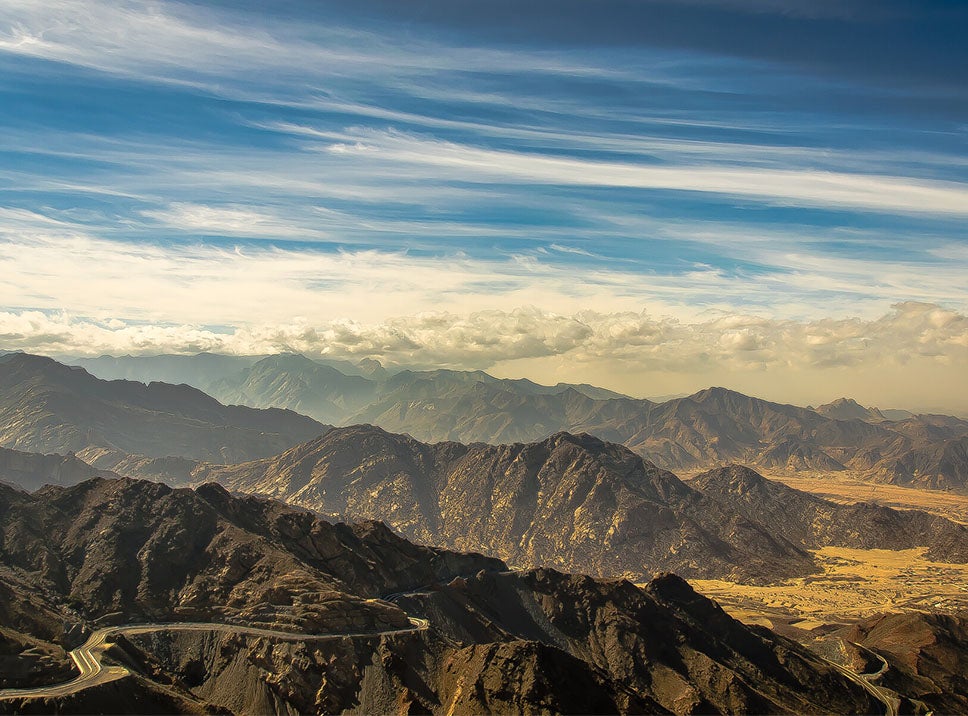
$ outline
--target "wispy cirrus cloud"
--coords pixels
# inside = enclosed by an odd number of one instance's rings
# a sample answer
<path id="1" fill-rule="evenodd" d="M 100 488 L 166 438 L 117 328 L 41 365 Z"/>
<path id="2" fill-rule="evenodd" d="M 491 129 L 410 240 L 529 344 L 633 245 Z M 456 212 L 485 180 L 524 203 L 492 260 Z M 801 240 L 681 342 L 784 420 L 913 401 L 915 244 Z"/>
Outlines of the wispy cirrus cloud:
<path id="1" fill-rule="evenodd" d="M 234 236 L 268 238 L 293 238 L 302 240 L 325 239 L 330 237 L 319 229 L 266 210 L 257 210 L 249 206 L 231 205 L 216 206 L 204 204 L 176 202 L 164 208 L 142 210 L 141 215 L 166 227 L 190 234 L 215 234 L 221 236 Z"/>
<path id="2" fill-rule="evenodd" d="M 456 312 L 472 312 L 482 305 L 508 311 L 524 304 L 561 312 L 638 310 L 644 305 L 686 319 L 712 308 L 736 313 L 752 309 L 776 316 L 798 317 L 830 313 L 874 315 L 900 294 L 916 300 L 968 306 L 968 287 L 952 288 L 963 274 L 963 262 L 950 259 L 927 262 L 882 259 L 874 276 L 867 261 L 796 253 L 796 240 L 784 247 L 782 237 L 763 236 L 759 263 L 731 270 L 698 262 L 661 269 L 655 261 L 615 265 L 581 246 L 552 241 L 513 251 L 473 254 L 460 250 L 411 251 L 345 247 L 335 248 L 325 242 L 311 250 L 302 245 L 289 246 L 286 237 L 303 229 L 259 208 L 179 206 L 164 218 L 177 228 L 234 230 L 245 236 L 244 221 L 266 221 L 285 242 L 278 245 L 223 243 L 215 245 L 184 239 L 162 245 L 100 237 L 98 226 L 20 210 L 0 211 L 0 259 L 7 269 L 7 279 L 0 288 L 0 305 L 49 311 L 69 306 L 80 315 L 232 326 L 250 325 L 256 319 L 284 321 L 296 314 L 311 319 L 336 315 L 364 321 L 383 321 L 395 315 L 439 310 L 442 304 Z"/>
<path id="3" fill-rule="evenodd" d="M 689 385 L 766 371 L 789 390 L 802 378 L 816 388 L 834 375 L 890 377 L 903 361 L 877 358 L 893 331 L 908 365 L 950 368 L 963 358 L 956 328 L 939 340 L 925 326 L 968 311 L 964 222 L 968 201 L 961 84 L 933 80 L 939 68 L 917 68 L 923 81 L 891 85 L 893 47 L 880 47 L 876 72 L 829 71 L 810 40 L 825 41 L 835 64 L 855 51 L 808 29 L 841 27 L 843 8 L 869 10 L 871 4 L 697 0 L 684 3 L 615 3 L 636 18 L 714 17 L 745 33 L 750 25 L 791 28 L 791 59 L 771 46 L 718 48 L 718 42 L 650 43 L 645 22 L 626 35 L 619 19 L 568 8 L 575 36 L 545 22 L 541 4 L 513 10 L 541 31 L 495 42 L 463 15 L 447 24 L 448 2 L 429 21 L 395 22 L 405 3 L 371 13 L 339 2 L 259 8 L 162 0 L 0 0 L 0 260 L 6 272 L 0 295 L 11 345 L 69 352 L 68 343 L 98 351 L 221 350 L 259 352 L 273 346 L 354 356 L 370 352 L 389 361 L 475 366 L 604 382 L 636 394 L 657 375 Z M 897 2 L 878 15 L 890 37 Z M 682 37 L 706 36 L 685 25 Z"/>
<path id="4" fill-rule="evenodd" d="M 909 213 L 968 215 L 968 186 L 962 183 L 911 179 L 905 177 L 822 171 L 807 169 L 790 170 L 701 165 L 662 166 L 628 162 L 600 161 L 492 150 L 394 133 L 366 133 L 353 143 L 338 142 L 325 146 L 326 151 L 343 155 L 352 154 L 379 162 L 427 165 L 452 172 L 455 180 L 490 182 L 517 182 L 699 192 L 754 198 L 779 203 L 806 206 L 835 206 L 848 208 Z"/>
<path id="5" fill-rule="evenodd" d="M 283 87 L 294 78 L 342 78 L 391 69 L 393 75 L 487 67 L 491 71 L 526 71 L 574 76 L 634 78 L 636 74 L 601 63 L 575 62 L 566 55 L 550 51 L 508 51 L 490 47 L 460 47 L 405 35 L 398 39 L 354 27 L 324 22 L 276 21 L 271 27 L 255 30 L 248 15 L 225 10 L 217 11 L 188 3 L 153 0 L 127 0 L 120 4 L 103 0 L 1 0 L 4 21 L 0 26 L 0 52 L 50 60 L 144 80 L 193 84 L 217 92 L 221 91 L 212 78 L 242 80 L 253 70 L 282 74 L 262 77 L 263 86 Z"/>

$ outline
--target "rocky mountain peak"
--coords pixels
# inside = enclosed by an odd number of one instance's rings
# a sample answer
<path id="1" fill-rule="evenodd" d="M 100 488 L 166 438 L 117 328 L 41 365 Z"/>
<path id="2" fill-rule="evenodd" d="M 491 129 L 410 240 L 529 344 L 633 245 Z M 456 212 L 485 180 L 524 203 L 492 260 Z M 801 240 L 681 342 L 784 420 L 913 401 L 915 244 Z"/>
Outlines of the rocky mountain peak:
<path id="1" fill-rule="evenodd" d="M 841 397 L 833 401 L 815 408 L 815 412 L 835 420 L 859 420 L 871 422 L 878 422 L 886 420 L 885 416 L 875 407 L 868 408 L 861 405 L 854 399 L 846 397 Z"/>
<path id="2" fill-rule="evenodd" d="M 694 487 L 703 491 L 707 491 L 714 488 L 718 491 L 727 491 L 739 494 L 756 493 L 766 493 L 776 483 L 772 483 L 757 472 L 748 467 L 738 464 L 730 464 L 698 475 L 691 481 Z"/>

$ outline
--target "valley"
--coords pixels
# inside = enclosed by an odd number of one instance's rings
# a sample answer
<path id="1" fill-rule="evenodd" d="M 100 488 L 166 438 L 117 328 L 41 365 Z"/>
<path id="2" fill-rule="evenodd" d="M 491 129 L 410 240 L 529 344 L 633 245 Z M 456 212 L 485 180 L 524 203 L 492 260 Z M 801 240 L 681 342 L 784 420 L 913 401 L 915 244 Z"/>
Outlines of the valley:
<path id="1" fill-rule="evenodd" d="M 833 625 L 843 626 L 880 613 L 923 612 L 956 614 L 968 611 L 968 565 L 937 562 L 925 558 L 923 549 L 899 550 L 869 550 L 838 547 L 824 547 L 814 552 L 822 573 L 762 586 L 738 584 L 722 580 L 691 580 L 697 590 L 720 603 L 728 612 L 744 622 L 761 624 L 784 633 L 808 632 Z"/>

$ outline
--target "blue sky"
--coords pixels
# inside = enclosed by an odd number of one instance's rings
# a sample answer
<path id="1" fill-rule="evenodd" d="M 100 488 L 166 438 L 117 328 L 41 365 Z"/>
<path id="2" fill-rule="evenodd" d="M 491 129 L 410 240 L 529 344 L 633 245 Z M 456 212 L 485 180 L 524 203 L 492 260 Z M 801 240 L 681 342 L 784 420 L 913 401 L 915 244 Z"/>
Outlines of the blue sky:
<path id="1" fill-rule="evenodd" d="M 968 374 L 968 84 L 968 6 L 960 2 L 789 0 L 631 0 L 342 2 L 210 3 L 0 0 L 0 258 L 9 269 L 0 290 L 0 331 L 9 347 L 51 352 L 269 351 L 285 349 L 420 365 L 440 364 L 551 378 L 590 378 L 637 394 L 664 393 L 721 380 L 770 394 L 800 375 L 805 400 L 822 380 L 849 387 L 869 373 L 871 398 L 890 379 Z M 954 398 L 942 387 L 924 406 L 968 406 L 964 378 Z"/>

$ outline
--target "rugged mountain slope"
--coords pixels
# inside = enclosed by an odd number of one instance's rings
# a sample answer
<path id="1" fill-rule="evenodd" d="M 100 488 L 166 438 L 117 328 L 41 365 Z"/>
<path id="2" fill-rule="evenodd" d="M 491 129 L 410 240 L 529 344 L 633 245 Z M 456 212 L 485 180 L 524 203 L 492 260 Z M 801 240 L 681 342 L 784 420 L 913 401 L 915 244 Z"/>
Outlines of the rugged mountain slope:
<path id="1" fill-rule="evenodd" d="M 63 453 L 80 451 L 92 445 L 150 457 L 178 456 L 224 462 L 270 455 L 324 432 L 328 427 L 293 412 L 223 405 L 202 392 L 184 385 L 98 380 L 80 368 L 71 368 L 46 358 L 24 354 L 13 354 L 0 358 L 0 446 L 33 452 Z"/>
<path id="2" fill-rule="evenodd" d="M 856 686 L 849 694 L 841 690 L 841 675 L 801 646 L 763 629 L 741 625 L 675 575 L 660 575 L 641 590 L 624 581 L 603 582 L 546 569 L 525 573 L 482 573 L 438 588 L 398 599 L 400 605 L 427 617 L 454 640 L 490 640 L 507 633 L 533 641 L 552 644 L 632 684 L 646 682 L 661 705 L 677 713 L 777 713 L 791 710 L 798 713 L 877 712 L 880 707 Z"/>
<path id="3" fill-rule="evenodd" d="M 0 485 L 0 626 L 6 644 L 28 644 L 49 654 L 51 680 L 60 677 L 56 642 L 74 646 L 97 619 L 123 622 L 170 619 L 220 622 L 229 626 L 189 631 L 153 627 L 146 633 L 115 637 L 102 658 L 125 664 L 133 675 L 69 695 L 31 699 L 0 697 L 0 712 L 199 712 L 216 709 L 242 713 L 375 712 L 479 713 L 490 710 L 523 712 L 720 713 L 737 711 L 871 713 L 880 706 L 864 690 L 807 650 L 766 630 L 750 628 L 734 621 L 676 577 L 665 576 L 641 590 L 626 582 L 603 582 L 546 571 L 515 574 L 498 561 L 411 545 L 377 524 L 333 525 L 277 503 L 231 496 L 216 485 L 185 491 L 139 481 L 95 479 L 70 488 L 47 488 L 31 495 Z M 233 631 L 233 624 L 268 625 L 293 631 L 293 637 Z M 394 631 L 408 614 L 428 618 L 429 628 Z M 359 632 L 359 636 L 316 640 L 305 633 Z M 19 650 L 15 669 L 31 656 Z"/>
<path id="4" fill-rule="evenodd" d="M 826 472 L 839 472 L 847 469 L 844 465 L 833 458 L 820 448 L 805 440 L 790 436 L 778 439 L 757 456 L 756 463 L 760 467 L 794 472 L 804 470 Z"/>
<path id="5" fill-rule="evenodd" d="M 804 547 L 813 549 L 828 545 L 866 549 L 908 549 L 916 547 L 928 547 L 927 556 L 938 561 L 968 563 L 968 528 L 955 522 L 918 510 L 897 510 L 869 503 L 861 503 L 846 505 L 831 502 L 766 479 L 749 468 L 733 465 L 703 473 L 691 481 L 690 485 L 729 508 L 757 521 L 772 533 Z"/>
<path id="6" fill-rule="evenodd" d="M 94 468 L 86 462 L 72 455 L 45 455 L 0 448 L 0 482 L 4 482 L 32 492 L 46 484 L 69 486 L 97 476 L 108 476 L 108 473 Z"/>
<path id="7" fill-rule="evenodd" d="M 31 494 L 0 486 L 0 547 L 8 583 L 39 583 L 53 606 L 73 605 L 88 619 L 119 611 L 128 619 L 162 620 L 183 614 L 237 614 L 250 616 L 287 605 L 276 617 L 301 623 L 321 617 L 312 608 L 299 602 L 298 595 L 311 592 L 316 601 L 330 592 L 393 592 L 446 577 L 501 566 L 498 561 L 415 546 L 390 533 L 382 524 L 334 525 L 277 503 L 254 498 L 234 498 L 214 484 L 194 490 L 176 489 L 154 482 L 96 478 L 68 488 L 48 487 Z"/>
<path id="8" fill-rule="evenodd" d="M 197 481 L 215 480 L 234 490 L 271 496 L 340 519 L 380 519 L 418 542 L 493 553 L 516 565 L 550 565 L 603 576 L 625 575 L 642 581 L 656 571 L 674 569 L 685 575 L 718 576 L 763 580 L 811 571 L 810 557 L 782 539 L 777 539 L 750 519 L 689 488 L 672 474 L 659 469 L 623 447 L 590 436 L 561 433 L 536 443 L 503 445 L 445 443 L 429 445 L 367 425 L 334 430 L 277 457 L 231 466 L 203 466 L 194 474 Z"/>
<path id="9" fill-rule="evenodd" d="M 899 455 L 883 458 L 877 462 L 871 470 L 877 478 L 893 483 L 910 484 L 920 487 L 932 489 L 943 489 L 953 487 L 963 488 L 968 486 L 968 436 L 944 440 L 927 442 L 904 452 Z"/>

